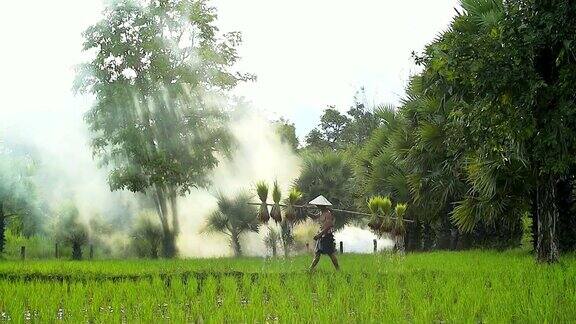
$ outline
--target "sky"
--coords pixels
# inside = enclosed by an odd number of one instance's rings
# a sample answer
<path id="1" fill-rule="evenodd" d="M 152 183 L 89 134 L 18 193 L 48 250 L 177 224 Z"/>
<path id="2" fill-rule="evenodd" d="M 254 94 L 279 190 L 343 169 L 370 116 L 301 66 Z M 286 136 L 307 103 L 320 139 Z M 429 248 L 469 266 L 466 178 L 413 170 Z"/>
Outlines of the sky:
<path id="1" fill-rule="evenodd" d="M 417 71 L 411 56 L 412 51 L 418 52 L 447 26 L 455 14 L 454 8 L 458 6 L 458 0 L 357 0 L 353 1 L 311 0 L 274 1 L 256 0 L 232 1 L 228 0 L 213 0 L 218 9 L 221 29 L 226 30 L 240 30 L 243 34 L 244 43 L 240 50 L 241 60 L 239 69 L 257 74 L 258 82 L 241 85 L 236 91 L 250 100 L 259 109 L 267 111 L 273 116 L 283 116 L 295 122 L 300 138 L 318 123 L 322 110 L 331 104 L 342 111 L 346 111 L 352 103 L 355 92 L 362 87 L 366 88 L 368 103 L 372 105 L 385 104 L 398 104 L 410 75 Z"/>
<path id="2" fill-rule="evenodd" d="M 257 109 L 270 118 L 284 117 L 296 123 L 298 134 L 301 138 L 318 123 L 322 110 L 331 104 L 344 112 L 350 106 L 355 92 L 363 85 L 366 89 L 368 102 L 375 105 L 383 103 L 397 104 L 402 96 L 409 76 L 417 71 L 409 53 L 419 51 L 448 25 L 455 13 L 454 8 L 459 5 L 457 0 L 356 0 L 352 1 L 312 0 L 271 1 L 267 0 L 211 0 L 212 5 L 217 8 L 219 17 L 218 25 L 222 31 L 242 31 L 244 42 L 240 49 L 241 60 L 237 66 L 238 70 L 255 73 L 259 80 L 238 86 L 234 93 L 245 97 Z M 0 38 L 3 42 L 0 56 L 0 127 L 22 128 L 27 116 L 36 115 L 36 123 L 27 121 L 31 128 L 45 123 L 45 119 L 55 123 L 65 115 L 78 120 L 90 104 L 89 98 L 75 96 L 71 90 L 74 77 L 74 66 L 87 58 L 81 53 L 82 31 L 99 19 L 103 4 L 102 0 L 67 0 L 51 1 L 37 0 L 33 1 L 5 1 L 0 12 Z"/>

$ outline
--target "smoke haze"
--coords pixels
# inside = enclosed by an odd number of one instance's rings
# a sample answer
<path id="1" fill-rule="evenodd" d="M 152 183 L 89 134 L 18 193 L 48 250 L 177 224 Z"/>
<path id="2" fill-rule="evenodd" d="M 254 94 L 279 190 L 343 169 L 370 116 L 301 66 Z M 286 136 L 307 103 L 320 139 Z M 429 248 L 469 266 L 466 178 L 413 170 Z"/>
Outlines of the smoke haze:
<path id="1" fill-rule="evenodd" d="M 244 109 L 243 113 L 233 115 L 230 125 L 230 130 L 234 137 L 237 145 L 230 160 L 223 160 L 212 173 L 212 185 L 207 189 L 194 190 L 189 196 L 180 200 L 182 231 L 178 243 L 181 254 L 185 256 L 224 256 L 233 254 L 224 236 L 216 233 L 200 233 L 207 217 L 216 207 L 216 200 L 214 196 L 218 191 L 231 196 L 243 190 L 249 190 L 254 196 L 254 201 L 259 202 L 254 191 L 254 186 L 257 181 L 263 180 L 271 184 L 277 180 L 284 194 L 288 191 L 293 181 L 299 174 L 300 163 L 298 158 L 289 146 L 281 142 L 279 137 L 275 132 L 271 123 L 258 115 L 255 111 Z M 262 240 L 267 231 L 263 229 L 258 234 L 250 233 L 244 236 L 243 249 L 247 255 L 263 255 L 267 252 Z"/>

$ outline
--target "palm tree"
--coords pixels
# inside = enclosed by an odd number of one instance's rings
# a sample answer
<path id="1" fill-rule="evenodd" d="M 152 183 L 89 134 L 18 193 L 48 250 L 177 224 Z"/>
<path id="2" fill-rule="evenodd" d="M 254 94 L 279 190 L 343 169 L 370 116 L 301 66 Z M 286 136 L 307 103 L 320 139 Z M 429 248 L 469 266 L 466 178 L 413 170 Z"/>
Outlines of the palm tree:
<path id="1" fill-rule="evenodd" d="M 236 257 L 242 256 L 241 237 L 247 232 L 258 232 L 259 225 L 256 217 L 257 213 L 256 207 L 249 204 L 252 200 L 251 195 L 243 191 L 238 194 L 234 197 L 230 198 L 221 193 L 217 194 L 217 209 L 209 216 L 205 227 L 202 231 L 209 232 L 218 232 L 228 236 L 232 248 Z"/>
<path id="2" fill-rule="evenodd" d="M 79 212 L 76 206 L 71 203 L 65 203 L 60 209 L 56 225 L 55 232 L 56 241 L 71 245 L 72 249 L 72 259 L 77 260 L 82 260 L 82 246 L 88 243 L 89 237 L 87 226 L 80 221 Z"/>
<path id="3" fill-rule="evenodd" d="M 297 189 L 303 193 L 301 201 L 306 203 L 319 195 L 324 195 L 336 208 L 348 209 L 352 207 L 354 201 L 352 193 L 352 178 L 353 176 L 352 163 L 341 153 L 330 151 L 319 153 L 310 153 L 304 154 L 301 173 L 294 185 Z M 334 212 L 335 220 L 335 228 L 338 229 L 358 218 L 353 214 Z M 294 222 L 298 223 L 306 220 L 306 215 L 302 212 L 297 212 Z"/>
<path id="4" fill-rule="evenodd" d="M 423 212 L 413 202 L 413 196 L 408 182 L 410 168 L 406 161 L 406 155 L 414 145 L 414 139 L 406 116 L 393 107 L 384 105 L 378 108 L 375 113 L 380 119 L 380 126 L 372 134 L 370 138 L 358 153 L 355 160 L 355 179 L 356 205 L 361 209 L 366 207 L 366 197 L 375 196 L 388 196 L 394 201 L 411 202 L 411 207 L 408 211 L 406 217 L 415 221 L 406 224 L 406 234 L 404 238 L 404 245 L 409 250 L 418 250 L 422 248 L 422 227 L 426 219 Z"/>
<path id="5" fill-rule="evenodd" d="M 161 225 L 155 218 L 153 213 L 145 211 L 139 214 L 137 221 L 133 230 L 132 235 L 137 252 L 141 255 L 146 255 L 154 259 L 158 259 L 158 254 L 162 241 L 163 235 Z"/>
<path id="6" fill-rule="evenodd" d="M 268 227 L 268 233 L 264 239 L 264 243 L 266 247 L 270 249 L 272 252 L 272 256 L 276 257 L 277 255 L 277 251 L 278 243 L 280 242 L 281 238 L 280 233 L 276 230 L 271 227 Z"/>

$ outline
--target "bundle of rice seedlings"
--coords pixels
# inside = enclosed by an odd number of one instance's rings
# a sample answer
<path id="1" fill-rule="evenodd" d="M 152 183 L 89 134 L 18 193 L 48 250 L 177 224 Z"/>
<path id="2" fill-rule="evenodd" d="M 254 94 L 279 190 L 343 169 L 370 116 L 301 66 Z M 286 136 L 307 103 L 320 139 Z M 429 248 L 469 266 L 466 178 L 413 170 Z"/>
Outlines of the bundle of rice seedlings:
<path id="1" fill-rule="evenodd" d="M 393 230 L 394 226 L 394 222 L 391 216 L 392 203 L 389 197 L 384 197 L 380 207 L 381 207 L 381 212 L 383 216 L 382 225 L 381 223 L 380 231 L 383 232 L 389 232 Z"/>
<path id="2" fill-rule="evenodd" d="M 382 224 L 382 219 L 381 210 L 384 198 L 380 196 L 374 196 L 369 199 L 368 203 L 368 207 L 372 215 L 371 219 L 368 224 L 368 225 L 372 230 L 377 231 L 379 230 Z"/>
<path id="3" fill-rule="evenodd" d="M 256 184 L 256 188 L 257 194 L 261 202 L 258 213 L 258 220 L 263 223 L 265 223 L 269 221 L 270 215 L 268 209 L 267 203 L 268 191 L 269 191 L 268 184 L 263 181 L 261 181 Z"/>
<path id="4" fill-rule="evenodd" d="M 297 189 L 296 188 L 292 188 L 289 193 L 287 198 L 284 201 L 286 205 L 285 209 L 284 210 L 285 215 L 285 219 L 289 221 L 294 221 L 296 218 L 296 208 L 293 206 L 295 205 L 299 202 L 302 197 L 302 193 Z"/>
<path id="5" fill-rule="evenodd" d="M 407 208 L 407 204 L 403 203 L 398 203 L 395 208 L 395 214 L 396 218 L 393 231 L 395 235 L 404 235 L 405 233 L 405 226 L 403 218 L 405 214 Z"/>
<path id="6" fill-rule="evenodd" d="M 275 181 L 273 190 L 272 195 L 272 199 L 273 197 L 274 204 L 271 210 L 270 215 L 277 223 L 281 222 L 282 219 L 281 214 L 280 202 L 281 198 L 281 192 L 277 181 Z"/>

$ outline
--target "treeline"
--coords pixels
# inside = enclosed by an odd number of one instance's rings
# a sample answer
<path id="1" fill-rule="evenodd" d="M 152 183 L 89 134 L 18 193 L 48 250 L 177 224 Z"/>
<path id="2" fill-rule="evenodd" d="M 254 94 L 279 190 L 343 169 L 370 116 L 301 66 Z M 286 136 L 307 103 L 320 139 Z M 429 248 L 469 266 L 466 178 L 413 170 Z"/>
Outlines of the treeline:
<path id="1" fill-rule="evenodd" d="M 575 186 L 576 164 L 576 32 L 576 4 L 567 0 L 465 0 L 449 27 L 414 58 L 422 72 L 412 77 L 400 107 L 369 108 L 360 92 L 355 104 L 344 114 L 333 107 L 326 109 L 317 128 L 309 133 L 302 148 L 298 146 L 294 125 L 282 120 L 276 125 L 283 141 L 299 151 L 304 166 L 295 186 L 303 193 L 302 202 L 321 194 L 343 209 L 367 209 L 367 200 L 373 196 L 389 196 L 395 203 L 407 203 L 406 218 L 415 221 L 406 225 L 405 246 L 407 250 L 456 249 L 474 247 L 508 248 L 519 245 L 521 236 L 531 225 L 535 252 L 539 261 L 556 262 L 561 251 L 570 251 L 576 248 Z M 233 71 L 242 37 L 238 32 L 218 33 L 215 10 L 202 0 L 161 1 L 144 3 L 125 0 L 111 3 L 103 19 L 84 32 L 84 48 L 95 55 L 78 69 L 77 91 L 94 95 L 95 103 L 85 116 L 94 156 L 107 169 L 110 188 L 140 193 L 158 223 L 143 221 L 134 237 L 144 237 L 144 255 L 172 257 L 177 254 L 176 243 L 180 230 L 177 200 L 194 188 L 207 186 L 209 173 L 232 148 L 227 125 L 229 114 L 223 107 L 230 89 L 255 76 Z M 6 224 L 25 236 L 39 232 L 38 202 L 31 177 L 35 163 L 27 157 L 5 158 L 12 155 L 0 146 L 0 252 L 3 248 Z M 368 220 L 336 213 L 337 228 L 349 223 L 364 225 Z M 78 238 L 85 237 L 80 229 Z"/>
<path id="2" fill-rule="evenodd" d="M 448 29 L 437 36 L 421 53 L 412 55 L 423 71 L 412 77 L 401 105 L 396 108 L 382 107 L 370 112 L 359 102 L 345 115 L 331 108 L 326 110 L 317 129 L 308 134 L 304 148 L 304 174 L 298 181 L 301 191 L 314 195 L 325 189 L 343 205 L 366 209 L 366 198 L 375 195 L 384 195 L 409 204 L 406 217 L 416 221 L 407 225 L 405 245 L 408 250 L 453 249 L 475 247 L 507 248 L 519 245 L 523 228 L 531 223 L 534 247 L 538 260 L 552 262 L 557 260 L 560 251 L 570 251 L 576 248 L 575 186 L 576 146 L 576 54 L 576 4 L 569 1 L 521 1 L 463 0 L 462 7 Z M 306 180 L 309 173 L 316 173 L 314 180 Z"/>

